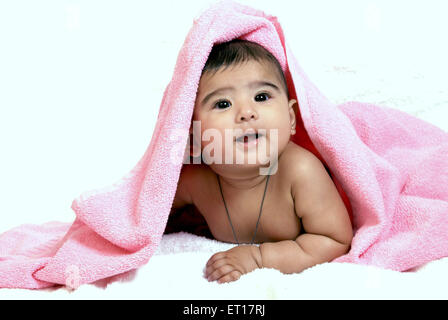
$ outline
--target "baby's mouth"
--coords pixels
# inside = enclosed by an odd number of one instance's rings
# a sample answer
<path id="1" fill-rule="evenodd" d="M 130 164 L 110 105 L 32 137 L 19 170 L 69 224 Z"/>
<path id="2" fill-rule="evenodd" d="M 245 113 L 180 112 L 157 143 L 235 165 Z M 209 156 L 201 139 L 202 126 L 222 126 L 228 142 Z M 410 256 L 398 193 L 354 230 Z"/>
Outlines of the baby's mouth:
<path id="1" fill-rule="evenodd" d="M 259 139 L 262 135 L 257 133 L 252 133 L 248 134 L 245 134 L 241 136 L 236 139 L 237 142 L 246 143 L 248 143 Z"/>
<path id="2" fill-rule="evenodd" d="M 250 130 L 236 138 L 235 141 L 236 142 L 238 146 L 240 146 L 244 148 L 244 150 L 248 150 L 253 148 L 258 145 L 260 140 L 265 137 L 265 135 L 252 130 Z"/>

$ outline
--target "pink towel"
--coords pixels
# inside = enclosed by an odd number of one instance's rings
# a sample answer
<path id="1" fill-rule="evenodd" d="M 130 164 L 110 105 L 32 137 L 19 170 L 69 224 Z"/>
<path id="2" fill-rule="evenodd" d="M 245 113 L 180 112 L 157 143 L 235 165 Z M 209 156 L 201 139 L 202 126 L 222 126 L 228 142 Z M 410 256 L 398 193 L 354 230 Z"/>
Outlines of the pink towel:
<path id="1" fill-rule="evenodd" d="M 292 99 L 298 99 L 300 111 L 294 141 L 310 149 L 327 164 L 342 196 L 347 195 L 352 207 L 355 234 L 350 252 L 335 261 L 367 264 L 402 271 L 448 255 L 448 134 L 432 125 L 399 111 L 364 103 L 352 102 L 336 105 L 329 101 L 309 80 L 300 67 L 285 41 L 282 29 L 276 17 L 232 1 L 221 1 L 208 8 L 194 23 L 179 54 L 172 79 L 165 90 L 154 132 L 149 147 L 134 169 L 114 185 L 108 188 L 84 193 L 71 204 L 77 216 L 73 224 L 52 223 L 39 226 L 23 225 L 0 235 L 0 287 L 21 288 L 42 288 L 58 284 L 74 287 L 135 269 L 148 262 L 161 240 L 176 190 L 201 71 L 214 44 L 238 38 L 256 42 L 268 49 L 278 60 L 285 72 Z"/>

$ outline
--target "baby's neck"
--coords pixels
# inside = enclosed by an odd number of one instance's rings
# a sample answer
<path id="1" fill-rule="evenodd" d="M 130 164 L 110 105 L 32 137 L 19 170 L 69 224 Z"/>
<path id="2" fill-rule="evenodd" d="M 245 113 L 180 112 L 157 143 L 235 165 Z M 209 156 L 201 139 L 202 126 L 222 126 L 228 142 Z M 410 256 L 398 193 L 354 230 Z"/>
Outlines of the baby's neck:
<path id="1" fill-rule="evenodd" d="M 259 175 L 243 177 L 239 176 L 235 178 L 235 177 L 224 176 L 219 174 L 218 174 L 220 178 L 221 183 L 224 185 L 224 188 L 229 188 L 241 190 L 250 190 L 255 188 L 262 184 L 266 181 L 267 177 L 267 175 Z"/>
<path id="2" fill-rule="evenodd" d="M 272 164 L 271 162 L 269 167 L 262 167 L 254 166 L 250 168 L 248 167 L 239 167 L 224 165 L 219 165 L 213 164 L 208 166 L 214 173 L 219 176 L 220 181 L 224 188 L 236 190 L 234 191 L 239 192 L 246 190 L 248 191 L 255 189 L 266 182 L 268 175 L 272 177 L 272 176 L 276 175 L 278 167 L 278 162 L 277 161 Z"/>
<path id="3" fill-rule="evenodd" d="M 271 176 L 275 175 L 277 170 L 272 171 L 267 168 L 255 167 L 250 168 L 246 167 L 230 167 L 218 165 L 210 165 L 209 167 L 215 174 L 219 176 L 219 179 L 224 189 L 228 190 L 234 190 L 235 192 L 248 191 L 253 190 L 259 187 L 265 183 L 268 177 L 267 173 L 271 173 Z"/>

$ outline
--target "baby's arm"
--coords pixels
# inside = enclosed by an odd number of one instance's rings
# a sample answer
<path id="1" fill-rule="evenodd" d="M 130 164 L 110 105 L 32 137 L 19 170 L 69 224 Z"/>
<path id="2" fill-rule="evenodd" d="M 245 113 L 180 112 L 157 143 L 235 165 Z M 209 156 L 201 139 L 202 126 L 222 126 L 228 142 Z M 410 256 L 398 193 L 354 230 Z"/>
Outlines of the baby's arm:
<path id="1" fill-rule="evenodd" d="M 330 261 L 346 253 L 350 247 L 351 241 L 353 236 L 351 222 L 345 206 L 333 182 L 320 161 L 312 154 L 307 151 L 295 169 L 295 179 L 292 189 L 296 213 L 302 220 L 302 226 L 306 232 L 294 240 L 288 240 L 272 243 L 263 243 L 259 248 L 260 254 L 259 258 L 261 267 L 277 269 L 284 273 L 297 273 L 317 264 Z"/>

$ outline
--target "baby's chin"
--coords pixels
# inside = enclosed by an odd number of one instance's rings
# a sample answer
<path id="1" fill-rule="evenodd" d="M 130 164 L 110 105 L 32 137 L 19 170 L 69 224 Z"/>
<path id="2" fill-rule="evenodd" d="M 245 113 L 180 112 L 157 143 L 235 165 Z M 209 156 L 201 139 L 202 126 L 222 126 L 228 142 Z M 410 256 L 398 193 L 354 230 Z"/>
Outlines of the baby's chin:
<path id="1" fill-rule="evenodd" d="M 245 167 L 249 168 L 253 167 L 257 167 L 268 164 L 273 155 L 270 155 L 269 152 L 257 152 L 257 150 L 241 150 L 237 148 L 232 151 L 226 154 L 225 151 L 215 154 L 213 151 L 212 153 L 202 152 L 202 158 L 204 163 L 208 165 L 221 165 L 229 167 Z"/>
<path id="2" fill-rule="evenodd" d="M 267 157 L 259 159 L 257 157 L 253 158 L 247 157 L 243 159 L 238 159 L 235 155 L 232 161 L 213 162 L 206 158 L 207 157 L 203 158 L 205 164 L 207 164 L 210 168 L 216 172 L 235 172 L 236 174 L 240 173 L 242 174 L 257 171 L 261 175 L 265 175 L 269 174 L 269 169 L 272 169 L 270 174 L 274 174 L 273 169 L 272 171 L 273 164 L 277 163 L 278 159 L 273 159 Z"/>
<path id="3" fill-rule="evenodd" d="M 243 173 L 246 172 L 258 170 L 263 174 L 267 174 L 266 168 L 271 168 L 273 163 L 277 163 L 279 154 L 278 146 L 272 146 L 268 143 L 263 143 L 252 145 L 236 142 L 227 150 L 225 146 L 215 149 L 211 145 L 202 149 L 202 161 L 213 169 L 214 167 L 218 171 L 224 170 Z M 219 150 L 219 153 L 214 151 Z"/>
<path id="4" fill-rule="evenodd" d="M 271 175 L 275 174 L 276 170 L 273 170 L 274 166 L 267 164 L 213 164 L 209 165 L 209 168 L 219 174 L 228 173 L 226 174 L 232 173 L 232 175 L 242 176 L 255 175 L 253 174 L 260 175 Z"/>

